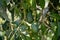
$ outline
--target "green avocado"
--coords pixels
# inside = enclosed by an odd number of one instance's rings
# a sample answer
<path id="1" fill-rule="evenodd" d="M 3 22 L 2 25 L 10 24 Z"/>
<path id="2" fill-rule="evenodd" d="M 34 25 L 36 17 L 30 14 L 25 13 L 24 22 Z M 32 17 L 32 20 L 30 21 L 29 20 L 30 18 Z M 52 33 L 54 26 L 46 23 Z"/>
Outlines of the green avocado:
<path id="1" fill-rule="evenodd" d="M 27 20 L 30 24 L 33 20 L 32 12 L 29 10 L 27 14 Z"/>
<path id="2" fill-rule="evenodd" d="M 39 28 L 39 27 L 38 23 L 32 23 L 31 28 L 33 32 L 38 32 Z"/>
<path id="3" fill-rule="evenodd" d="M 22 24 L 20 27 L 20 28 L 22 32 L 27 30 L 27 26 Z"/>

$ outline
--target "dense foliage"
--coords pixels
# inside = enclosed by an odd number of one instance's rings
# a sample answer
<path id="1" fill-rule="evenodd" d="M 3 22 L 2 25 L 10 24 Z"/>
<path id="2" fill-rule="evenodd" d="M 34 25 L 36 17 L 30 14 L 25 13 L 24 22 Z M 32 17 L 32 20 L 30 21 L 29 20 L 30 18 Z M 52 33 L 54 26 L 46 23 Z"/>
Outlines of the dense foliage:
<path id="1" fill-rule="evenodd" d="M 60 0 L 0 0 L 0 40 L 60 40 Z"/>

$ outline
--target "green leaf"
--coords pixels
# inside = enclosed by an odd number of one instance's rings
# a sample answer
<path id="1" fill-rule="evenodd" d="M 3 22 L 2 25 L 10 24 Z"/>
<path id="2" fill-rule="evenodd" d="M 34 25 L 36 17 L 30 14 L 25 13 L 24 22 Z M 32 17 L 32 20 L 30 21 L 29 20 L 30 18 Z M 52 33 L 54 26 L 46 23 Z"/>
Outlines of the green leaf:
<path id="1" fill-rule="evenodd" d="M 31 37 L 26 36 L 26 40 L 32 40 Z"/>
<path id="2" fill-rule="evenodd" d="M 39 0 L 40 3 L 39 3 L 42 9 L 44 8 L 45 4 L 45 0 Z"/>
<path id="3" fill-rule="evenodd" d="M 19 16 L 19 10 L 16 6 L 14 9 L 14 13 L 18 16 Z"/>
<path id="4" fill-rule="evenodd" d="M 55 18 L 59 20 L 60 20 L 60 15 L 57 13 L 53 11 L 52 11 L 50 16 Z"/>
<path id="5" fill-rule="evenodd" d="M 32 8 L 36 9 L 36 0 L 32 0 Z"/>
<path id="6" fill-rule="evenodd" d="M 47 28 L 46 27 L 42 22 L 41 26 L 42 34 L 45 34 Z"/>
<path id="7" fill-rule="evenodd" d="M 56 28 L 56 23 L 52 22 L 50 22 L 51 30 L 55 32 L 57 27 Z"/>
<path id="8" fill-rule="evenodd" d="M 28 9 L 28 4 L 26 0 L 23 0 L 22 6 L 23 4 L 24 9 Z"/>

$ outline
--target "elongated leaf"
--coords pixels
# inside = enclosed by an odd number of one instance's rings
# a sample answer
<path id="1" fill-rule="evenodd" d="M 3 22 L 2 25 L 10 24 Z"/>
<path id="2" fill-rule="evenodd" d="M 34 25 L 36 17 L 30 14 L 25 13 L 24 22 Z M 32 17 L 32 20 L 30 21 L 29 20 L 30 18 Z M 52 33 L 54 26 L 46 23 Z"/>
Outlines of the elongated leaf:
<path id="1" fill-rule="evenodd" d="M 45 4 L 45 0 L 39 0 L 40 3 L 39 3 L 42 9 L 43 7 L 44 9 Z"/>

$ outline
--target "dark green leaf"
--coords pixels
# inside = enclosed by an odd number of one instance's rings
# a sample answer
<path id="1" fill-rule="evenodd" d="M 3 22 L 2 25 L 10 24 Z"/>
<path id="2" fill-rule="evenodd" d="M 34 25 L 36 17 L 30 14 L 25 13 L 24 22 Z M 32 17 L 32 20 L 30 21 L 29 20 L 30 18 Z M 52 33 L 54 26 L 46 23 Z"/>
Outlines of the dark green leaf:
<path id="1" fill-rule="evenodd" d="M 45 4 L 45 0 L 39 0 L 40 3 L 39 3 L 42 9 L 43 7 L 44 9 Z"/>

